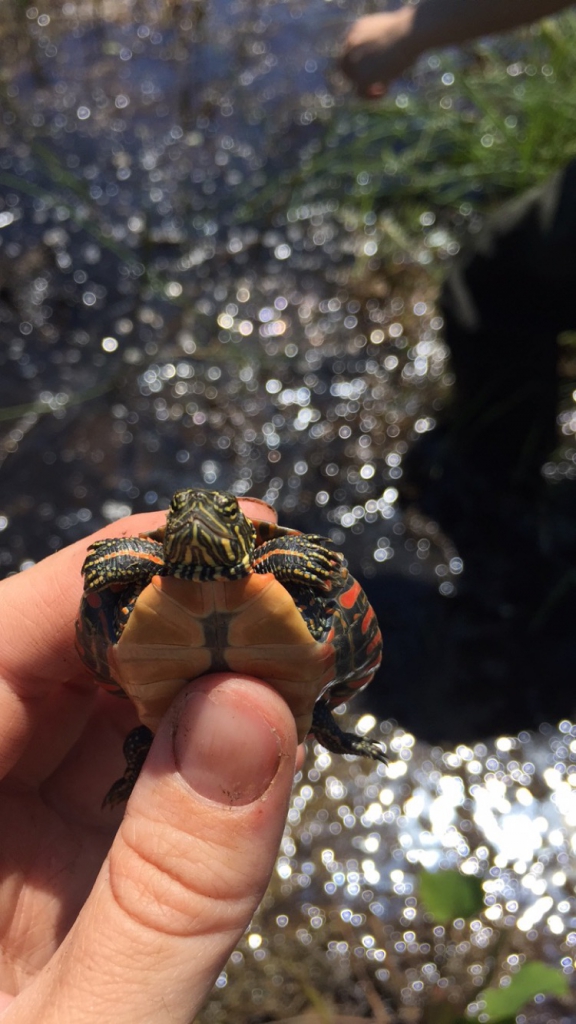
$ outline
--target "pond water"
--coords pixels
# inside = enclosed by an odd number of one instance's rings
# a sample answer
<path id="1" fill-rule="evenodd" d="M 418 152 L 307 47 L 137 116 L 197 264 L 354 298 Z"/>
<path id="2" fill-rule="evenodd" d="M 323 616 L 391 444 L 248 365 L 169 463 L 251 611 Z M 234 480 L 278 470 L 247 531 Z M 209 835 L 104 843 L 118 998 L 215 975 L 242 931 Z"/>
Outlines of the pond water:
<path id="1" fill-rule="evenodd" d="M 471 746 L 460 744 L 452 749 L 429 748 L 401 729 L 385 724 L 380 732 L 390 754 L 390 766 L 371 769 L 363 762 L 337 763 L 319 747 L 298 778 L 285 834 L 270 890 L 251 927 L 218 980 L 216 993 L 201 1015 L 202 1022 L 224 1022 L 238 1015 L 238 1006 L 249 1006 L 248 1021 L 298 1020 L 310 1001 L 326 1018 L 335 1004 L 343 1015 L 335 1019 L 397 1021 L 407 1024 L 439 1020 L 462 1024 L 467 1005 L 474 1019 L 485 1020 L 478 996 L 497 976 L 507 984 L 529 960 L 540 959 L 554 964 L 567 981 L 573 979 L 576 941 L 575 858 L 576 796 L 574 766 L 568 763 L 576 745 L 576 726 L 565 720 L 556 730 L 545 726 L 536 738 L 525 733 Z M 466 876 L 482 878 L 484 909 L 448 924 L 433 921 L 418 884 L 421 870 L 457 869 Z M 539 996 L 517 1019 L 522 1024 L 574 1024 L 573 1000 L 568 996 L 556 1001 Z"/>
<path id="2" fill-rule="evenodd" d="M 451 381 L 428 280 L 415 276 L 399 283 L 379 272 L 372 216 L 352 232 L 336 216 L 333 202 L 275 202 L 275 184 L 298 177 L 303 153 L 315 150 L 333 107 L 347 101 L 334 78 L 333 53 L 355 7 L 322 0 L 304 7 L 295 2 L 215 4 L 49 4 L 41 8 L 10 4 L 3 9 L 3 120 L 0 138 L 0 265 L 2 525 L 0 560 L 4 572 L 15 571 L 122 514 L 166 505 L 176 486 L 203 485 L 254 493 L 276 504 L 281 521 L 328 534 L 344 545 L 353 569 L 367 579 L 400 574 L 442 598 L 453 595 L 462 560 L 434 523 L 398 510 L 398 487 L 409 442 L 430 428 Z"/>
<path id="3" fill-rule="evenodd" d="M 106 5 L 65 4 L 41 10 L 16 4 L 4 24 L 5 48 L 15 59 L 4 71 L 4 117 L 0 169 L 3 198 L 1 246 L 3 366 L 2 393 L 5 525 L 1 558 L 6 569 L 18 568 L 108 520 L 137 509 L 165 506 L 174 486 L 204 483 L 273 499 L 283 519 L 297 514 L 345 539 L 345 531 L 371 536 L 362 546 L 369 575 L 391 556 L 414 562 L 397 509 L 397 486 L 410 432 L 430 429 L 432 407 L 446 385 L 444 348 L 438 338 L 441 322 L 417 287 L 397 296 L 383 277 L 379 287 L 386 297 L 366 300 L 351 271 L 358 246 L 371 253 L 371 226 L 349 238 L 325 207 L 287 206 L 259 219 L 260 195 L 284 174 L 297 172 L 301 150 L 314 145 L 324 128 L 323 113 L 337 103 L 325 76 L 346 19 L 336 3 L 323 1 L 303 8 L 296 3 L 256 4 L 121 5 L 115 18 Z M 443 556 L 432 531 L 414 567 L 431 578 Z M 449 562 L 442 592 L 451 593 Z"/>
<path id="4" fill-rule="evenodd" d="M 394 715 L 420 738 L 460 741 L 455 753 L 417 743 L 409 779 L 342 766 L 351 794 L 342 842 L 354 841 L 362 859 L 341 870 L 342 884 L 377 920 L 393 921 L 400 897 L 413 920 L 413 866 L 458 864 L 495 881 L 486 898 L 493 923 L 500 916 L 535 941 L 564 942 L 565 973 L 571 973 L 574 927 L 571 765 L 575 755 L 569 721 L 539 738 L 503 739 L 513 747 L 461 747 L 491 732 L 513 732 L 568 713 L 563 692 L 541 694 L 543 671 L 566 677 L 575 652 L 562 640 L 544 649 L 539 634 L 502 633 L 506 601 L 461 589 L 463 555 L 431 516 L 403 503 L 406 454 L 434 426 L 454 384 L 430 278 L 415 267 L 383 266 L 375 240 L 374 214 L 347 223 L 335 195 L 306 201 L 301 186 L 308 160 L 320 147 L 334 110 L 352 102 L 335 74 L 333 58 L 346 24 L 371 5 L 340 0 L 199 0 L 43 3 L 35 6 L 4 0 L 0 20 L 3 65 L 0 74 L 0 563 L 3 574 L 18 571 L 109 521 L 140 510 L 166 507 L 175 488 L 199 485 L 255 494 L 276 505 L 282 523 L 329 535 L 339 543 L 378 609 L 387 643 L 382 673 L 365 699 L 380 716 Z M 326 887 L 302 904 L 311 838 L 321 833 L 342 795 L 320 754 L 303 798 L 315 826 L 287 836 L 282 880 L 298 875 L 297 912 L 313 917 Z M 513 788 L 531 848 L 523 859 L 508 852 L 503 787 Z M 412 761 L 413 736 L 386 722 L 383 733 L 402 766 Z M 515 747 L 534 771 L 499 763 L 497 753 Z M 466 808 L 475 846 L 454 829 L 458 806 Z M 405 970 L 423 971 L 431 956 L 429 937 Z M 373 834 L 380 825 L 389 831 L 386 859 L 379 863 Z M 556 777 L 544 773 L 560 770 L 563 802 L 553 807 Z M 394 938 L 400 959 L 417 939 Z M 405 1006 L 417 1005 L 421 989 L 411 983 Z"/>

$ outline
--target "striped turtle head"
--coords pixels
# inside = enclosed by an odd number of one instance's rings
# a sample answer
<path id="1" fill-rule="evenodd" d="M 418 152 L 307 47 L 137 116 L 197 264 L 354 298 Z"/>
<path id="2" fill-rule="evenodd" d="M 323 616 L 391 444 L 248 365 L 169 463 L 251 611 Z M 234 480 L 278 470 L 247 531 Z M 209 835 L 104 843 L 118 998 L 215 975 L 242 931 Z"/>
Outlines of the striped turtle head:
<path id="1" fill-rule="evenodd" d="M 256 532 L 250 520 L 243 514 L 235 497 L 231 494 L 197 489 L 177 491 L 172 500 L 167 519 L 164 538 L 164 556 L 167 572 L 179 578 L 201 580 L 234 579 L 249 575 L 256 537 Z"/>

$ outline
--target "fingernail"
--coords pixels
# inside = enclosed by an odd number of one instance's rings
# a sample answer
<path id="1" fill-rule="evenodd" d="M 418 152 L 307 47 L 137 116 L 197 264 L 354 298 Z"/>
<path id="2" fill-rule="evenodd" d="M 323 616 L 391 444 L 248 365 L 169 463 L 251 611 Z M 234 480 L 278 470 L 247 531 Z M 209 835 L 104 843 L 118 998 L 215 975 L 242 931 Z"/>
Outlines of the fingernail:
<path id="1" fill-rule="evenodd" d="M 279 738 L 257 709 L 246 702 L 244 693 L 219 687 L 208 693 L 197 691 L 188 695 L 181 713 L 174 741 L 175 760 L 180 773 L 195 792 L 214 802 L 229 805 L 246 805 L 258 799 L 268 788 L 277 772 L 280 763 L 281 749 Z"/>

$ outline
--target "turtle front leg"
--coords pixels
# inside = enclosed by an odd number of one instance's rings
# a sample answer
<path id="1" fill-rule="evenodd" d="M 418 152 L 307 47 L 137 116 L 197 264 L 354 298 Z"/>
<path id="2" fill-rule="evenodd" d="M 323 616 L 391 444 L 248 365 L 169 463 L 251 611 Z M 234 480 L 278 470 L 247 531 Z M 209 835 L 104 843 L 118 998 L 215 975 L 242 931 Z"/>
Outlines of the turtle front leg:
<path id="1" fill-rule="evenodd" d="M 145 586 L 155 574 L 164 570 L 163 549 L 160 542 L 143 537 L 130 537 L 128 538 L 113 538 L 97 541 L 90 547 L 82 568 L 85 591 L 98 591 L 112 586 L 123 587 L 135 583 Z"/>
<path id="2" fill-rule="evenodd" d="M 296 534 L 267 541 L 255 549 L 251 568 L 258 573 L 272 573 L 282 584 L 301 584 L 329 592 L 340 578 L 347 573 L 345 566 L 343 555 L 333 548 L 332 540 L 317 535 Z"/>
<path id="3" fill-rule="evenodd" d="M 123 745 L 123 751 L 126 761 L 126 768 L 123 776 L 112 785 L 103 802 L 102 807 L 114 807 L 127 801 L 137 780 L 153 739 L 153 734 L 150 729 L 145 726 L 138 726 L 129 733 Z"/>
<path id="4" fill-rule="evenodd" d="M 386 764 L 388 760 L 379 742 L 358 736 L 352 733 L 342 731 L 337 724 L 326 702 L 321 699 L 314 705 L 311 733 L 324 747 L 332 753 L 343 754 L 351 754 L 370 758 Z"/>

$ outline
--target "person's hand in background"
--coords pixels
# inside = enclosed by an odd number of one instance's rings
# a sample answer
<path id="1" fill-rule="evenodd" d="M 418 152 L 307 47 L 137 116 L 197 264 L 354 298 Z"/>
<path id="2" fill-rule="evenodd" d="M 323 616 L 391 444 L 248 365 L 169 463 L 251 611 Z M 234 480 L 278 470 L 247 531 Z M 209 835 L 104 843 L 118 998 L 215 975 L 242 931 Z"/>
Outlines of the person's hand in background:
<path id="1" fill-rule="evenodd" d="M 421 54 L 430 49 L 459 44 L 484 35 L 503 32 L 555 13 L 571 5 L 566 0 L 490 0 L 423 0 L 417 5 L 407 4 L 394 11 L 388 11 L 363 17 L 353 23 L 344 41 L 340 61 L 341 68 L 351 80 L 360 96 L 370 99 L 382 97 L 391 82 L 405 71 Z"/>
<path id="2" fill-rule="evenodd" d="M 369 99 L 376 99 L 384 95 L 389 84 L 406 70 L 419 55 L 413 36 L 413 24 L 414 8 L 406 6 L 395 11 L 365 16 L 356 21 L 350 29 L 344 42 L 340 63 L 342 69 L 353 83 L 359 95 Z"/>

